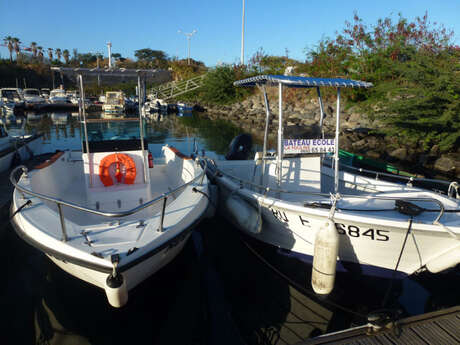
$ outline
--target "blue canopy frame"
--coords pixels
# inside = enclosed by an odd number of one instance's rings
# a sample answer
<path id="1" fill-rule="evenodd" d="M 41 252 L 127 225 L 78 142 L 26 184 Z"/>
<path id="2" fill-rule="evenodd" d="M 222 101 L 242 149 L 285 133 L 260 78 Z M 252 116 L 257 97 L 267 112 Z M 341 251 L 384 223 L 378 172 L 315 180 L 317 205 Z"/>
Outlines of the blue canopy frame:
<path id="1" fill-rule="evenodd" d="M 243 87 L 261 85 L 274 85 L 281 84 L 284 86 L 298 88 L 323 87 L 340 87 L 363 88 L 369 88 L 373 86 L 373 84 L 369 82 L 352 80 L 351 79 L 331 78 L 319 78 L 295 76 L 275 75 L 260 75 L 234 82 L 234 85 Z"/>
<path id="2" fill-rule="evenodd" d="M 369 88 L 374 85 L 369 82 L 337 78 L 317 78 L 296 76 L 276 75 L 259 75 L 234 82 L 233 85 L 242 87 L 255 86 L 261 87 L 263 90 L 266 109 L 266 120 L 263 153 L 263 172 L 265 169 L 265 161 L 268 132 L 268 128 L 270 113 L 265 86 L 268 85 L 273 86 L 278 85 L 279 89 L 279 97 L 278 143 L 277 166 L 277 181 L 279 186 L 281 179 L 281 162 L 283 158 L 283 148 L 282 144 L 283 136 L 283 129 L 282 125 L 283 119 L 283 109 L 282 105 L 283 87 L 300 88 L 316 88 L 318 95 L 321 114 L 320 123 L 320 129 L 322 130 L 324 115 L 323 105 L 320 91 L 320 87 L 333 87 L 337 88 L 336 130 L 335 137 L 335 153 L 334 158 L 335 164 L 335 181 L 334 185 L 335 193 L 338 194 L 339 184 L 339 180 L 338 176 L 339 172 L 339 138 L 340 116 L 340 88 Z"/>

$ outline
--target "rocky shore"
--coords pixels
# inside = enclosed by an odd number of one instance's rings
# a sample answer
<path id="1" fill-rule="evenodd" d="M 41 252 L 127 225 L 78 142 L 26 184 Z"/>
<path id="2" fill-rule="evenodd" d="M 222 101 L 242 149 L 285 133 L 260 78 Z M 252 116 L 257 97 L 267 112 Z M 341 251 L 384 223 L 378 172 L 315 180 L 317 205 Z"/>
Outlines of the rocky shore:
<path id="1" fill-rule="evenodd" d="M 434 146 L 428 151 L 424 150 L 421 144 L 414 147 L 394 136 L 386 136 L 378 130 L 383 125 L 372 121 L 364 114 L 359 113 L 354 108 L 341 109 L 341 123 L 340 148 L 356 154 L 361 154 L 369 158 L 395 164 L 405 169 L 431 177 L 441 176 L 452 179 L 460 179 L 460 148 L 455 152 L 441 154 L 438 146 Z M 224 119 L 233 123 L 259 139 L 263 137 L 265 122 L 265 108 L 262 95 L 255 95 L 239 103 L 224 106 L 204 105 L 202 115 L 211 119 Z M 319 135 L 320 108 L 317 99 L 302 98 L 285 103 L 283 111 L 284 133 L 285 138 L 310 138 Z M 335 125 L 335 103 L 330 103 L 324 102 L 325 117 L 323 129 L 326 137 L 334 137 Z M 270 107 L 273 114 L 270 124 L 270 139 L 272 143 L 276 142 L 278 123 L 278 102 L 271 102 Z"/>

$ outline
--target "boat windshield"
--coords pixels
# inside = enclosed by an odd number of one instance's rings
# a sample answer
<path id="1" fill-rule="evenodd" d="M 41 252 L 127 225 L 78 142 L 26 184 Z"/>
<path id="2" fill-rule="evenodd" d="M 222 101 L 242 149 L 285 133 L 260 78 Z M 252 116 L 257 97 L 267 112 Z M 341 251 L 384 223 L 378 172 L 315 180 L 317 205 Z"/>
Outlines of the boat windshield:
<path id="1" fill-rule="evenodd" d="M 88 142 L 90 151 L 113 151 L 118 150 L 122 151 L 123 147 L 133 145 L 140 148 L 140 135 L 139 118 L 129 118 L 127 119 L 113 120 L 97 119 L 88 119 L 87 124 Z M 83 136 L 82 137 L 84 147 L 85 145 L 84 128 L 82 127 Z M 145 124 L 143 120 L 144 132 L 145 130 Z"/>
<path id="2" fill-rule="evenodd" d="M 28 89 L 24 90 L 24 95 L 29 96 L 38 96 L 40 95 L 38 90 L 36 89 Z"/>

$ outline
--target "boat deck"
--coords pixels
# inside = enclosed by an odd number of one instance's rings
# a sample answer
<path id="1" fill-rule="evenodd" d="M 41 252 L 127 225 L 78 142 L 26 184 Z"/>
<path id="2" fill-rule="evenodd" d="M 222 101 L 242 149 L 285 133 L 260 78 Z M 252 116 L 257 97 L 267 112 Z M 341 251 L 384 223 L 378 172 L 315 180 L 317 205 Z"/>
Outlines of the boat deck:
<path id="1" fill-rule="evenodd" d="M 298 344 L 306 345 L 321 344 L 366 344 L 371 345 L 376 344 L 380 345 L 385 344 L 428 344 L 432 345 L 441 344 L 456 344 L 460 343 L 460 306 L 456 306 L 451 308 L 411 317 L 401 320 L 394 327 L 386 329 L 374 334 L 370 332 L 370 328 L 366 326 L 358 327 L 309 339 Z"/>

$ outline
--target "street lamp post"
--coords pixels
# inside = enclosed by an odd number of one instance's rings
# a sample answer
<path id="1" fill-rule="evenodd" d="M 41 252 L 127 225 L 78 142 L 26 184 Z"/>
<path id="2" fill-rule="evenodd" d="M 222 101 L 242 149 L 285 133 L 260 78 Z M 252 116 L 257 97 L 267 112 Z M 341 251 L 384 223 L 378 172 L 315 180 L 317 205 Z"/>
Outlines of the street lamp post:
<path id="1" fill-rule="evenodd" d="M 183 32 L 180 30 L 178 30 L 178 33 L 182 33 L 187 37 L 188 45 L 188 65 L 190 65 L 190 46 L 191 38 L 197 31 L 196 29 L 189 33 Z"/>
<path id="2" fill-rule="evenodd" d="M 243 0 L 242 7 L 242 32 L 241 49 L 241 57 L 240 61 L 241 65 L 244 65 L 244 35 L 245 17 L 245 0 Z"/>
<path id="3" fill-rule="evenodd" d="M 111 42 L 109 42 L 107 43 L 108 53 L 108 57 L 109 69 L 112 68 L 112 64 L 111 61 L 112 57 L 111 50 L 112 45 Z"/>

